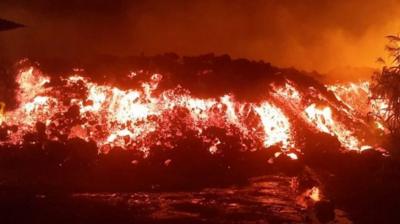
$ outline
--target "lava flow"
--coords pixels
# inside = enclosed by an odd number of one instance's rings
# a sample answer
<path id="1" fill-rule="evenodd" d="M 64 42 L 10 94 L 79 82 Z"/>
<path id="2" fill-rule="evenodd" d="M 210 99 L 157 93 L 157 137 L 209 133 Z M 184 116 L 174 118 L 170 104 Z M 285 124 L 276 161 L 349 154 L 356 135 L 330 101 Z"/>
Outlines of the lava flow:
<path id="1" fill-rule="evenodd" d="M 369 147 L 369 143 L 363 140 L 360 129 L 356 129 L 357 124 L 366 125 L 362 117 L 357 117 L 353 112 L 356 108 L 344 101 L 331 99 L 329 91 L 324 92 L 311 86 L 305 87 L 287 78 L 284 84 L 270 83 L 271 88 L 265 91 L 264 101 L 258 102 L 237 101 L 232 93 L 213 98 L 200 98 L 192 96 L 190 91 L 178 86 L 172 89 L 157 91 L 163 78 L 162 74 L 153 74 L 148 81 L 142 83 L 140 88 L 126 90 L 107 84 L 97 84 L 90 79 L 76 74 L 60 78 L 56 81 L 45 75 L 35 67 L 27 67 L 19 71 L 16 80 L 19 87 L 17 92 L 18 108 L 5 112 L 0 119 L 2 129 L 6 130 L 6 134 L 0 141 L 1 145 L 21 145 L 27 141 L 39 141 L 27 138 L 30 133 L 41 131 L 41 138 L 56 141 L 62 141 L 74 138 L 79 138 L 96 143 L 101 153 L 106 153 L 114 147 L 143 152 L 144 157 L 155 146 L 173 150 L 177 138 L 185 138 L 185 133 L 189 132 L 200 138 L 212 154 L 219 153 L 219 148 L 224 146 L 225 142 L 209 130 L 213 128 L 224 130 L 227 136 L 239 137 L 242 150 L 258 150 L 276 146 L 281 147 L 282 153 L 292 159 L 297 159 L 302 149 L 302 143 L 299 137 L 304 128 L 336 137 L 344 149 L 361 151 Z M 338 86 L 328 88 L 335 92 L 337 99 L 342 94 Z"/>
<path id="2" fill-rule="evenodd" d="M 386 133 L 389 133 L 383 122 L 387 119 L 388 105 L 386 101 L 378 99 L 372 99 L 371 87 L 369 82 L 365 81 L 363 82 L 352 82 L 344 84 L 340 84 L 332 85 L 328 86 L 328 89 L 334 92 L 337 98 L 349 108 L 355 116 L 362 117 L 368 116 L 372 116 L 374 121 L 377 128 Z"/>

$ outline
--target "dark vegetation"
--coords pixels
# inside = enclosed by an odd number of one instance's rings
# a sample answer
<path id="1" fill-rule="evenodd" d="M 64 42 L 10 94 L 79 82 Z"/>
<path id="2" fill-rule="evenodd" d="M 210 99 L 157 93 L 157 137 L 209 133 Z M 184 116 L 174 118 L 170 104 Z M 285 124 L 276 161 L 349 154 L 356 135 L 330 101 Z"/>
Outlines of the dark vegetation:
<path id="1" fill-rule="evenodd" d="M 380 115 L 379 119 L 383 120 L 391 133 L 393 141 L 400 145 L 397 140 L 400 136 L 400 36 L 388 36 L 389 43 L 386 47 L 390 60 L 387 64 L 381 57 L 377 60 L 384 64 L 381 71 L 375 73 L 373 77 L 372 95 L 371 100 L 379 100 L 386 101 L 388 105 L 384 111 L 384 115 Z"/>
<path id="2" fill-rule="evenodd" d="M 393 223 L 398 222 L 400 216 L 397 211 L 400 206 L 400 194 L 398 193 L 400 189 L 400 161 L 399 152 L 400 142 L 399 140 L 400 134 L 400 36 L 387 36 L 389 43 L 386 47 L 390 60 L 388 63 L 380 57 L 377 61 L 384 64 L 381 71 L 375 73 L 372 79 L 372 95 L 370 100 L 379 100 L 388 102 L 388 107 L 385 109 L 384 114 L 370 114 L 377 119 L 381 120 L 390 131 L 389 137 L 385 142 L 385 148 L 389 151 L 390 156 L 384 157 L 375 151 L 367 151 L 360 154 L 339 154 L 335 156 L 329 155 L 328 158 L 312 159 L 308 162 L 314 164 L 318 161 L 328 161 L 322 170 L 327 170 L 336 176 L 322 175 L 322 180 L 330 193 L 331 197 L 351 214 L 357 223 Z M 316 156 L 315 152 L 314 154 L 306 154 L 312 157 Z"/>

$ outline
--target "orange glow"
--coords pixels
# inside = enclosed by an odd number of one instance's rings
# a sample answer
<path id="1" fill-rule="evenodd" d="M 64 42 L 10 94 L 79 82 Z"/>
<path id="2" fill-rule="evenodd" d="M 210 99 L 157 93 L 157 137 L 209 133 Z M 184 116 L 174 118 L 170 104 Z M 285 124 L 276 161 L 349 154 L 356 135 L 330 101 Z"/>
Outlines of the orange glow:
<path id="1" fill-rule="evenodd" d="M 317 202 L 321 200 L 320 189 L 318 187 L 314 187 L 310 189 L 308 193 L 309 193 L 309 197 L 315 202 Z"/>
<path id="2" fill-rule="evenodd" d="M 275 154 L 274 152 L 274 157 L 277 158 L 281 156 L 286 156 L 291 159 L 294 160 L 298 160 L 298 157 L 296 153 L 290 152 L 291 153 L 276 152 Z"/>
<path id="3" fill-rule="evenodd" d="M 71 105 L 79 106 L 80 117 L 85 121 L 66 130 L 61 127 L 58 134 L 66 135 L 70 138 L 78 137 L 87 140 L 94 139 L 102 152 L 107 151 L 106 148 L 116 146 L 128 149 L 135 149 L 146 152 L 154 142 L 160 142 L 166 147 L 173 147 L 168 138 L 182 135 L 182 130 L 174 128 L 172 120 L 181 120 L 187 128 L 193 130 L 210 145 L 210 153 L 216 153 L 221 142 L 217 139 L 211 140 L 201 134 L 209 127 L 218 127 L 227 130 L 228 134 L 233 134 L 235 129 L 241 133 L 241 139 L 251 139 L 251 142 L 261 142 L 266 147 L 279 144 L 284 148 L 294 145 L 289 121 L 280 109 L 267 102 L 260 104 L 235 102 L 234 96 L 228 95 L 213 99 L 200 99 L 191 96 L 189 91 L 177 89 L 167 90 L 155 97 L 153 93 L 162 77 L 158 74 L 153 75 L 150 81 L 142 84 L 142 89 L 130 90 L 122 90 L 113 86 L 95 84 L 86 78 L 76 75 L 63 79 L 68 87 L 82 83 L 87 90 L 87 95 L 85 99 L 71 98 L 70 105 L 63 105 L 60 93 L 44 85 L 50 80 L 33 67 L 21 71 L 17 77 L 17 82 L 20 86 L 18 98 L 21 107 L 3 114 L 6 125 L 16 125 L 20 128 L 8 138 L 3 144 L 19 144 L 26 133 L 34 131 L 36 122 L 43 122 L 47 128 L 60 126 L 62 121 L 54 118 L 61 114 L 67 112 Z M 246 124 L 245 119 L 249 119 L 250 113 L 252 118 L 261 122 L 255 124 Z M 59 138 L 47 130 L 48 138 L 55 140 Z M 176 114 L 183 109 L 188 116 Z M 243 144 L 244 149 L 255 146 Z"/>
<path id="4" fill-rule="evenodd" d="M 5 109 L 6 104 L 2 102 L 0 102 L 0 125 L 1 125 L 4 119 L 4 115 Z"/>
<path id="5" fill-rule="evenodd" d="M 271 105 L 267 101 L 260 106 L 255 108 L 255 112 L 256 111 L 260 117 L 263 125 L 265 136 L 264 141 L 264 145 L 267 147 L 274 145 L 280 142 L 284 148 L 291 146 L 290 124 L 288 120 L 281 110 Z"/>
<path id="6" fill-rule="evenodd" d="M 332 112 L 330 108 L 328 107 L 320 108 L 316 108 L 316 104 L 313 104 L 308 107 L 307 107 L 305 111 L 307 115 L 311 122 L 313 122 L 319 130 L 326 133 L 333 134 L 330 129 L 334 124 L 333 120 L 332 119 Z"/>
<path id="7" fill-rule="evenodd" d="M 300 102 L 301 101 L 301 97 L 300 94 L 292 84 L 287 80 L 286 81 L 288 82 L 286 82 L 284 87 L 275 87 L 275 91 L 277 95 L 281 96 L 294 101 L 296 102 Z"/>
<path id="8" fill-rule="evenodd" d="M 297 154 L 293 153 L 288 153 L 287 156 L 293 160 L 298 160 L 298 158 Z"/>
<path id="9" fill-rule="evenodd" d="M 370 99 L 372 95 L 370 88 L 370 83 L 366 81 L 362 82 L 352 82 L 344 84 L 331 85 L 326 87 L 334 93 L 337 99 L 349 107 L 354 116 L 366 116 L 372 113 L 376 128 L 382 131 L 386 132 L 388 131 L 383 122 L 387 117 L 387 111 L 388 105 L 386 101 L 382 100 Z"/>
<path id="10" fill-rule="evenodd" d="M 18 126 L 18 130 L 9 134 L 0 144 L 21 144 L 25 134 L 36 131 L 36 122 L 42 122 L 46 128 L 46 137 L 51 140 L 57 140 L 61 138 L 79 138 L 96 142 L 100 152 L 106 152 L 112 147 L 121 147 L 125 149 L 138 150 L 147 154 L 153 145 L 158 145 L 167 148 L 174 148 L 175 144 L 172 140 L 174 136 L 182 137 L 185 130 L 191 130 L 208 145 L 210 154 L 217 153 L 222 142 L 215 136 L 210 136 L 204 133 L 209 128 L 214 127 L 224 129 L 227 135 L 239 136 L 243 150 L 253 150 L 278 146 L 282 149 L 285 155 L 294 160 L 298 159 L 298 155 L 291 150 L 296 149 L 300 152 L 295 135 L 301 128 L 293 125 L 293 119 L 303 122 L 318 131 L 335 136 L 346 149 L 362 151 L 369 147 L 362 143 L 346 125 L 335 118 L 334 111 L 339 110 L 340 106 L 318 106 L 314 102 L 329 101 L 313 87 L 300 91 L 296 84 L 289 80 L 282 85 L 272 84 L 272 91 L 268 98 L 259 103 L 241 102 L 235 100 L 235 96 L 231 94 L 224 95 L 220 97 L 205 99 L 193 97 L 189 91 L 178 87 L 154 94 L 163 76 L 158 73 L 151 76 L 149 81 L 142 83 L 141 88 L 124 90 L 108 85 L 99 85 L 82 76 L 74 75 L 62 79 L 62 88 L 72 88 L 77 85 L 84 90 L 66 97 L 63 92 L 48 84 L 51 80 L 35 68 L 32 67 L 19 71 L 16 82 L 20 85 L 17 97 L 20 104 L 16 110 L 5 112 L 1 119 L 6 126 Z M 73 105 L 78 108 L 76 117 L 64 117 Z M 348 111 L 344 110 L 340 112 L 348 116 Z"/>
<path id="11" fill-rule="evenodd" d="M 331 108 L 327 107 L 323 107 L 319 108 L 315 104 L 311 104 L 310 106 L 305 109 L 305 113 L 310 122 L 314 124 L 316 128 L 322 132 L 327 133 L 338 138 L 339 142 L 348 149 L 352 150 L 363 151 L 361 150 L 367 147 L 359 144 L 361 144 L 357 138 L 356 138 L 351 131 L 347 130 L 345 126 L 339 122 L 334 121 Z"/>
<path id="12" fill-rule="evenodd" d="M 218 149 L 218 145 L 222 143 L 220 141 L 217 137 L 217 139 L 215 139 L 213 143 L 209 148 L 209 152 L 212 154 L 213 154 L 217 153 Z"/>

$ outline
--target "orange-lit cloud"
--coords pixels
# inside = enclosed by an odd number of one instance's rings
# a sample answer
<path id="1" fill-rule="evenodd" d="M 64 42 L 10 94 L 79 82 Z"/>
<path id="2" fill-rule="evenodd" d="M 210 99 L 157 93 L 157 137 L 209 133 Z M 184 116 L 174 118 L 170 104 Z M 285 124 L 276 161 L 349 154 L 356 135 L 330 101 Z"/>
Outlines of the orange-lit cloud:
<path id="1" fill-rule="evenodd" d="M 165 1 L 130 1 L 122 0 L 108 1 L 104 0 L 92 1 L 49 1 L 35 0 L 24 3 L 7 0 L 0 2 L 0 16 L 8 19 L 27 24 L 28 28 L 0 34 L 0 56 L 9 57 L 84 57 L 95 54 L 128 55 L 143 53 L 149 55 L 167 52 L 174 52 L 184 55 L 194 55 L 212 52 L 219 54 L 227 53 L 233 56 L 267 61 L 280 66 L 294 66 L 302 69 L 326 72 L 334 68 L 347 66 L 362 67 L 375 66 L 375 59 L 384 54 L 385 35 L 400 32 L 400 1 L 396 0 L 375 1 L 345 0 L 332 1 L 328 0 L 315 1 L 309 0 L 298 1 L 292 0 L 257 0 L 249 1 L 241 0 Z"/>

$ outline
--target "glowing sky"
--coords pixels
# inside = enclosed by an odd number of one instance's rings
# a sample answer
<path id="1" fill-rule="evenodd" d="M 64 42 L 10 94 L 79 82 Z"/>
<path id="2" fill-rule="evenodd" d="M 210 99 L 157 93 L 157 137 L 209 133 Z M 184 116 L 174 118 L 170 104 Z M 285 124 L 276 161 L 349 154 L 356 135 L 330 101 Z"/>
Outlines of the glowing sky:
<path id="1" fill-rule="evenodd" d="M 28 1 L 2 0 L 0 4 L 0 17 L 25 24 L 27 28 L 0 33 L 0 56 L 17 58 L 25 56 L 32 57 L 84 57 L 97 54 L 123 55 L 136 55 L 142 53 L 149 55 L 167 52 L 175 52 L 182 55 L 194 55 L 212 52 L 219 54 L 227 53 L 234 57 L 243 57 L 251 59 L 267 61 L 280 66 L 294 66 L 302 69 L 326 72 L 334 68 L 347 66 L 360 67 L 374 67 L 376 58 L 384 54 L 385 35 L 396 34 L 400 31 L 400 1 L 396 0 L 377 1 L 373 0 L 321 0 L 317 1 L 307 0 L 225 0 L 201 0 L 185 1 L 181 0 L 157 1 L 100 0 L 86 1 L 71 0 L 67 1 L 54 1 L 34 0 Z"/>

